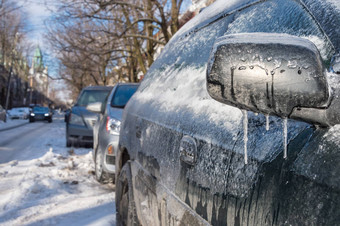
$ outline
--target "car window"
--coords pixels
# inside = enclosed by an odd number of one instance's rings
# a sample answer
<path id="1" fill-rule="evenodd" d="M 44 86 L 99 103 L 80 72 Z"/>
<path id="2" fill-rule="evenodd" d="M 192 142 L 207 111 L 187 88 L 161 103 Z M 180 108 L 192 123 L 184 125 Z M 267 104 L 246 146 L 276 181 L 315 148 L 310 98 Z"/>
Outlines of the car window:
<path id="1" fill-rule="evenodd" d="M 338 0 L 301 0 L 307 7 L 311 12 L 322 27 L 332 42 L 335 48 L 337 53 L 340 53 L 340 28 L 339 30 L 340 24 L 340 1 Z"/>
<path id="2" fill-rule="evenodd" d="M 124 108 L 126 104 L 134 93 L 135 93 L 138 87 L 139 86 L 132 85 L 134 86 L 123 85 L 125 86 L 118 86 L 113 97 L 111 101 L 111 106 L 113 107 L 117 107 Z"/>
<path id="3" fill-rule="evenodd" d="M 278 33 L 284 33 L 297 36 L 308 39 L 316 45 L 324 61 L 330 61 L 332 56 L 334 53 L 333 47 L 325 34 L 321 30 L 317 23 L 307 11 L 303 7 L 303 6 L 295 1 L 287 0 L 270 0 L 265 2 L 254 5 L 237 13 L 232 23 L 229 24 L 226 34 L 259 32 Z"/>
<path id="4" fill-rule="evenodd" d="M 104 102 L 106 97 L 110 91 L 111 90 L 84 90 L 78 100 L 76 105 L 79 106 L 86 106 L 92 103 L 99 102 L 103 103 Z"/>
<path id="5" fill-rule="evenodd" d="M 49 109 L 46 107 L 34 107 L 33 110 L 33 112 L 43 112 L 41 113 L 49 112 Z"/>

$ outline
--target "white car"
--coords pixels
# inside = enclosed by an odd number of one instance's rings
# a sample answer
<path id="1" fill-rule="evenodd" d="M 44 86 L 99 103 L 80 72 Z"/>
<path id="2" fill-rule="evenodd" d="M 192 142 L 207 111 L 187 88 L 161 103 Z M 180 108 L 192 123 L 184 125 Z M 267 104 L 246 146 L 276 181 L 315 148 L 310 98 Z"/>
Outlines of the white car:
<path id="1" fill-rule="evenodd" d="M 29 108 L 23 107 L 19 107 L 21 108 L 13 108 L 10 110 L 8 110 L 8 115 L 10 119 L 27 119 L 29 114 Z"/>

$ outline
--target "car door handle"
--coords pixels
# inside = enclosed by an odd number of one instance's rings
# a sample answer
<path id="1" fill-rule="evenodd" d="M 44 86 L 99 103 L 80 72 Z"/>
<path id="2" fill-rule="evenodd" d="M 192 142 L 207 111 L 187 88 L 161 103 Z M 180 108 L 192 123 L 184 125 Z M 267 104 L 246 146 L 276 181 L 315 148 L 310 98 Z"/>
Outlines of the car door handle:
<path id="1" fill-rule="evenodd" d="M 189 165 L 195 165 L 197 157 L 197 147 L 195 139 L 189 136 L 184 136 L 181 140 L 179 149 L 180 155 L 180 160 L 185 163 Z"/>

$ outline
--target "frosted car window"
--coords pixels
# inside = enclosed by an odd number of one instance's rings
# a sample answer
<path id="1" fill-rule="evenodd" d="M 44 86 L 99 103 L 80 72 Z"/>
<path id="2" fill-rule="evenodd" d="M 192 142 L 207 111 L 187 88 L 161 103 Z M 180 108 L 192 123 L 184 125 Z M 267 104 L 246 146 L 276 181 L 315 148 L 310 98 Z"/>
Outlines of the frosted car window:
<path id="1" fill-rule="evenodd" d="M 340 52 L 340 1 L 338 0 L 302 0 L 314 16 L 315 18 L 320 24 L 332 42 L 336 50 L 336 52 Z"/>
<path id="2" fill-rule="evenodd" d="M 212 24 L 189 35 L 183 36 L 180 38 L 173 39 L 168 43 L 159 57 L 152 65 L 144 80 L 148 80 L 155 76 L 157 77 L 161 76 L 168 77 L 172 74 L 168 72 L 163 72 L 169 67 L 171 67 L 171 71 L 176 70 L 181 70 L 185 67 L 189 66 L 197 68 L 201 68 L 206 66 L 210 53 L 211 49 L 216 38 L 220 36 L 225 32 L 228 22 L 230 22 L 230 19 L 227 18 L 217 21 Z"/>
<path id="3" fill-rule="evenodd" d="M 329 61 L 334 52 L 333 53 L 332 45 L 320 29 L 316 22 L 308 12 L 298 2 L 287 0 L 270 0 L 250 7 L 241 11 L 236 14 L 233 22 L 229 24 L 226 34 L 259 32 L 276 33 L 284 33 L 306 38 L 313 42 L 317 47 L 325 61 Z"/>

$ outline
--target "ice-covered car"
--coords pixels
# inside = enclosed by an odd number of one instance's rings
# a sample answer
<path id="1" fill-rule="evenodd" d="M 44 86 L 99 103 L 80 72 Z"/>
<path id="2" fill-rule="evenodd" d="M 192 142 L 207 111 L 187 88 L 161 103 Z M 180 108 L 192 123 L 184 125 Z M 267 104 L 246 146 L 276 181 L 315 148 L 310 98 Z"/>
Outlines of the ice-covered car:
<path id="1" fill-rule="evenodd" d="M 75 105 L 71 109 L 66 122 L 66 147 L 75 146 L 80 144 L 89 145 L 93 145 L 93 127 L 98 119 L 98 114 L 88 111 L 86 108 L 89 104 L 98 102 L 103 103 L 108 95 L 113 88 L 110 86 L 90 86 L 83 89 L 79 95 Z"/>
<path id="2" fill-rule="evenodd" d="M 93 158 L 95 162 L 95 174 L 98 181 L 102 183 L 112 181 L 114 182 L 115 170 L 115 159 L 116 151 L 118 148 L 119 134 L 122 115 L 125 106 L 138 87 L 138 84 L 134 83 L 119 83 L 115 85 L 107 99 L 106 103 L 102 104 L 95 103 L 88 105 L 87 109 L 96 113 L 101 114 L 93 129 L 94 145 Z"/>
<path id="3" fill-rule="evenodd" d="M 120 132 L 119 150 L 116 156 L 116 200 L 117 220 L 123 224 L 164 225 L 340 225 L 340 124 L 339 74 L 340 32 L 340 2 L 332 0 L 224 0 L 213 3 L 180 29 L 165 47 L 162 53 L 150 68 L 135 94 L 125 107 Z"/>

